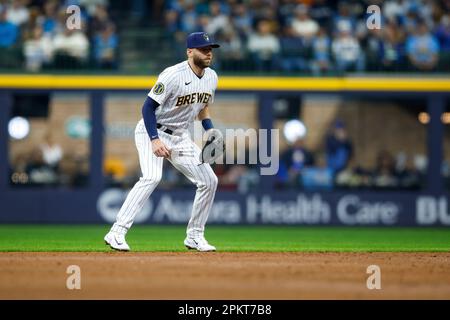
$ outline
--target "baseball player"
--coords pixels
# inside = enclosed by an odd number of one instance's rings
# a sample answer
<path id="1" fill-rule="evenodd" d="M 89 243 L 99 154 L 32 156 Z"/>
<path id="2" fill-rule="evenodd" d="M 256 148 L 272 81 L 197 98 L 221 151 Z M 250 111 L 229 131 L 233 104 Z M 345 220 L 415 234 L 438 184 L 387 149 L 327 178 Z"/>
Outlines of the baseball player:
<path id="1" fill-rule="evenodd" d="M 156 83 L 148 94 L 142 109 L 143 118 L 138 122 L 135 131 L 135 141 L 138 152 L 142 176 L 129 193 L 117 216 L 116 221 L 104 239 L 111 248 L 122 251 L 131 250 L 125 239 L 126 234 L 132 225 L 136 215 L 142 208 L 162 178 L 163 159 L 167 159 L 172 165 L 186 176 L 197 188 L 190 219 L 187 228 L 187 236 L 184 241 L 184 245 L 189 249 L 195 249 L 199 251 L 216 251 L 215 247 L 209 244 L 204 237 L 204 228 L 212 206 L 217 186 L 218 180 L 209 163 L 202 163 L 200 159 L 201 149 L 191 140 L 188 130 L 189 125 L 197 118 L 201 121 L 205 131 L 214 131 L 209 111 L 209 105 L 213 102 L 218 80 L 216 72 L 210 68 L 213 56 L 212 49 L 220 47 L 205 32 L 194 32 L 187 37 L 187 60 L 165 69 L 159 76 Z"/>

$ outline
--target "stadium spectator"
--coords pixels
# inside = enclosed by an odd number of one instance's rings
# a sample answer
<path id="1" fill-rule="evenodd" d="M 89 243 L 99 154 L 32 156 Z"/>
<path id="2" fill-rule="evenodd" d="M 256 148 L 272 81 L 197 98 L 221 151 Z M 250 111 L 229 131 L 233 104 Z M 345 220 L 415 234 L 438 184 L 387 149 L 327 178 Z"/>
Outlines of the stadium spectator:
<path id="1" fill-rule="evenodd" d="M 335 178 L 335 186 L 338 188 L 368 188 L 372 186 L 372 176 L 370 172 L 366 169 L 362 168 L 361 166 L 356 163 L 354 158 L 351 158 L 346 168 L 338 173 L 338 174 Z"/>
<path id="2" fill-rule="evenodd" d="M 113 69 L 117 68 L 117 55 L 118 39 L 115 33 L 115 26 L 112 24 L 107 24 L 104 28 L 94 39 L 94 49 L 95 61 L 98 68 L 105 69 Z"/>
<path id="3" fill-rule="evenodd" d="M 225 70 L 233 70 L 237 71 L 241 69 L 244 62 L 244 46 L 235 28 L 231 27 L 224 31 L 222 35 L 218 40 L 221 45 L 221 49 L 218 53 L 220 64 L 220 69 Z"/>
<path id="4" fill-rule="evenodd" d="M 180 17 L 180 25 L 181 31 L 185 32 L 183 33 L 189 34 L 197 31 L 197 25 L 198 15 L 195 9 L 195 5 L 194 1 L 190 0 L 184 2 L 183 12 L 181 16 Z"/>
<path id="5" fill-rule="evenodd" d="M 54 36 L 57 31 L 58 17 L 58 3 L 59 2 L 50 0 L 46 2 L 45 2 L 43 10 L 44 11 L 44 15 L 39 18 L 39 23 L 42 25 L 44 32 L 50 36 Z"/>
<path id="6" fill-rule="evenodd" d="M 387 151 L 382 149 L 377 156 L 376 167 L 373 173 L 372 181 L 374 186 L 378 188 L 393 188 L 399 186 L 399 180 L 398 175 L 396 171 L 394 157 Z"/>
<path id="7" fill-rule="evenodd" d="M 175 34 L 180 29 L 179 26 L 179 19 L 178 21 L 179 16 L 177 11 L 175 10 L 167 10 L 165 13 L 165 27 L 167 31 L 171 34 Z"/>
<path id="8" fill-rule="evenodd" d="M 331 41 L 325 29 L 326 28 L 321 27 L 318 32 L 317 37 L 313 38 L 312 49 L 312 57 L 311 69 L 314 75 L 318 76 L 325 72 L 329 71 L 332 67 L 331 58 L 330 53 L 331 55 Z"/>
<path id="9" fill-rule="evenodd" d="M 299 37 L 303 41 L 304 45 L 310 45 L 313 38 L 317 33 L 319 29 L 318 23 L 309 17 L 308 12 L 308 8 L 303 5 L 299 5 L 295 10 L 295 17 L 292 19 L 291 24 L 292 29 L 295 35 Z"/>
<path id="10" fill-rule="evenodd" d="M 257 28 L 257 32 L 252 33 L 249 37 L 248 42 L 248 49 L 251 54 L 257 70 L 260 71 L 272 71 L 277 69 L 278 56 L 280 52 L 280 44 L 278 39 L 273 33 L 270 28 L 270 22 L 266 20 L 261 20 L 258 24 Z"/>
<path id="11" fill-rule="evenodd" d="M 207 26 L 209 25 L 210 19 L 208 15 L 207 14 L 203 14 L 198 17 L 197 25 L 196 30 L 199 32 L 206 32 Z"/>
<path id="12" fill-rule="evenodd" d="M 39 71 L 45 65 L 50 65 L 53 56 L 52 41 L 48 35 L 44 35 L 43 28 L 37 24 L 34 29 L 30 39 L 25 40 L 23 48 L 24 52 L 26 69 L 30 71 Z"/>
<path id="13" fill-rule="evenodd" d="M 98 4 L 97 6 L 96 4 L 95 10 L 93 15 L 89 21 L 88 31 L 88 35 L 89 39 L 92 39 L 98 34 L 104 30 L 107 25 L 112 23 L 106 6 Z"/>
<path id="14" fill-rule="evenodd" d="M 312 191 L 327 190 L 332 190 L 334 186 L 334 177 L 333 170 L 327 165 L 325 157 L 326 158 L 324 154 L 319 154 L 316 158 L 316 166 L 306 167 L 302 169 L 300 177 L 300 184 L 304 190 Z"/>
<path id="15" fill-rule="evenodd" d="M 404 49 L 403 42 L 404 38 L 404 34 L 396 21 L 386 21 L 383 28 L 370 30 L 367 37 L 366 48 L 365 55 L 366 53 L 366 70 L 373 71 L 383 70 L 390 71 L 397 71 L 404 67 Z"/>
<path id="16" fill-rule="evenodd" d="M 226 39 L 235 46 L 238 42 L 233 35 L 230 39 L 230 34 L 237 33 L 241 42 L 250 52 L 242 51 L 247 55 L 233 71 L 253 70 L 256 64 L 258 70 L 288 72 L 292 70 L 304 72 L 311 70 L 316 75 L 335 70 L 342 72 L 357 70 L 378 71 L 397 71 L 406 70 L 407 63 L 413 71 L 450 71 L 450 6 L 447 1 L 403 0 L 373 0 L 369 4 L 379 4 L 382 9 L 382 30 L 367 30 L 365 9 L 370 2 L 353 0 L 339 1 L 316 0 L 312 1 L 278 0 L 225 1 L 185 0 L 158 1 L 146 6 L 144 0 L 134 0 L 129 6 L 106 0 L 2 0 L 0 10 L 8 9 L 7 20 L 20 28 L 14 31 L 2 23 L 0 30 L 8 35 L 0 38 L 0 46 L 4 48 L 24 45 L 24 41 L 34 38 L 36 24 L 42 25 L 45 36 L 52 38 L 63 32 L 67 16 L 65 9 L 70 5 L 77 5 L 81 7 L 82 21 L 90 23 L 87 28 L 83 25 L 82 30 L 87 36 L 92 45 L 90 55 L 92 64 L 96 63 L 95 43 L 97 35 L 104 30 L 106 25 L 112 23 L 112 16 L 127 16 L 128 20 L 114 23 L 119 29 L 123 26 L 162 26 L 173 39 L 167 39 L 166 35 L 161 34 L 162 41 L 184 43 L 186 33 L 193 31 L 206 31 L 219 40 Z M 264 39 L 262 46 L 280 47 L 272 50 L 249 49 L 249 39 L 259 35 L 259 23 L 262 19 L 269 24 L 270 34 L 275 40 Z M 28 65 L 17 51 L 6 57 L 3 49 L 1 65 Z M 321 54 L 327 52 L 316 49 L 326 47 L 327 38 L 344 47 L 343 53 L 331 50 L 334 61 Z M 298 52 L 297 57 L 291 55 L 299 44 L 286 36 L 286 26 L 291 26 L 298 37 L 304 41 L 301 45 L 308 50 Z M 292 60 L 305 61 L 309 68 L 298 67 L 295 61 L 282 63 L 282 59 L 278 59 L 280 53 Z M 138 8 L 151 9 L 152 19 L 144 22 Z M 186 52 L 179 52 L 177 44 L 172 58 L 177 59 L 184 57 Z M 427 26 L 427 36 L 419 36 L 418 31 L 423 23 Z M 427 52 L 422 52 L 417 46 L 428 41 Z M 166 10 L 160 15 L 153 9 L 162 7 Z M 344 42 L 341 35 L 350 32 L 351 35 Z M 355 53 L 359 51 L 359 59 L 354 59 Z M 433 43 L 435 39 L 439 45 L 436 49 Z M 244 63 L 254 59 L 256 63 Z M 226 69 L 228 63 L 221 63 Z M 257 58 L 264 55 L 262 60 Z M 428 37 L 433 39 L 424 41 Z"/>
<path id="17" fill-rule="evenodd" d="M 55 59 L 54 64 L 56 68 L 65 68 L 69 69 L 78 68 L 82 67 L 86 62 L 89 54 L 89 42 L 86 36 L 80 31 L 75 30 L 71 30 L 66 28 L 63 33 L 60 33 L 55 36 L 52 43 L 55 55 Z"/>
<path id="18" fill-rule="evenodd" d="M 450 53 L 450 13 L 447 13 L 441 17 L 440 23 L 438 25 L 435 31 L 435 35 L 437 39 L 439 42 L 441 50 L 446 53 Z"/>
<path id="19" fill-rule="evenodd" d="M 280 165 L 279 170 L 277 174 L 277 179 L 278 183 L 282 186 L 298 186 L 300 182 L 300 175 L 303 169 L 306 167 L 314 165 L 314 157 L 311 151 L 305 147 L 305 142 L 304 138 L 298 138 L 293 144 L 293 145 L 281 154 L 280 159 Z"/>
<path id="20" fill-rule="evenodd" d="M 21 26 L 22 35 L 22 39 L 26 40 L 31 38 L 34 36 L 35 28 L 40 26 L 43 30 L 42 25 L 42 13 L 39 7 L 31 7 L 29 10 L 29 17 L 27 23 Z"/>
<path id="21" fill-rule="evenodd" d="M 29 17 L 29 11 L 27 7 L 25 5 L 25 1 L 23 0 L 13 0 L 10 6 L 8 7 L 7 12 L 7 20 L 12 23 L 19 27 L 26 23 L 28 21 Z"/>
<path id="22" fill-rule="evenodd" d="M 409 60 L 412 66 L 415 70 L 422 71 L 432 71 L 436 68 L 438 61 L 439 44 L 437 40 L 434 36 L 429 33 L 427 25 L 422 21 L 418 26 L 417 31 L 412 35 L 408 37 L 406 44 L 406 51 L 408 55 Z"/>
<path id="23" fill-rule="evenodd" d="M 439 43 L 441 60 L 440 66 L 439 66 L 442 71 L 450 71 L 450 13 L 447 13 L 441 17 L 440 22 L 436 28 L 434 34 L 437 39 Z"/>
<path id="24" fill-rule="evenodd" d="M 18 37 L 19 31 L 18 27 L 14 24 L 8 21 L 7 18 L 7 10 L 4 8 L 0 10 L 0 48 L 10 48 L 15 44 Z"/>
<path id="25" fill-rule="evenodd" d="M 423 184 L 424 174 L 415 166 L 413 157 L 407 155 L 402 153 L 397 156 L 396 170 L 399 182 L 399 187 L 406 189 L 418 189 Z"/>
<path id="26" fill-rule="evenodd" d="M 335 18 L 334 19 L 332 29 L 336 34 L 338 34 L 342 32 L 347 32 L 350 30 L 355 30 L 356 28 L 356 21 L 355 17 L 351 15 L 350 5 L 347 2 L 341 1 L 338 6 L 338 12 Z"/>
<path id="27" fill-rule="evenodd" d="M 406 33 L 410 34 L 414 33 L 418 26 L 418 22 L 420 19 L 420 15 L 418 11 L 416 9 L 408 7 L 406 14 L 399 19 L 403 29 L 404 29 Z"/>
<path id="28" fill-rule="evenodd" d="M 299 71 L 307 71 L 309 67 L 307 57 L 309 56 L 308 47 L 304 43 L 303 39 L 297 36 L 291 26 L 286 26 L 283 33 L 282 37 L 280 39 L 281 53 L 281 57 L 280 62 L 282 70 L 286 72 Z"/>
<path id="29" fill-rule="evenodd" d="M 209 21 L 207 26 L 206 24 L 205 31 L 208 33 L 213 36 L 220 31 L 226 29 L 230 23 L 230 21 L 229 16 L 228 16 L 222 12 L 221 4 L 217 1 L 212 1 L 214 2 L 211 2 L 209 7 L 210 11 L 210 16 Z"/>
<path id="30" fill-rule="evenodd" d="M 337 120 L 332 126 L 329 131 L 326 137 L 326 161 L 327 165 L 332 171 L 334 175 L 338 174 L 341 171 L 346 168 L 352 156 L 353 150 L 353 146 L 352 142 L 349 138 L 344 122 L 341 120 Z"/>
<path id="31" fill-rule="evenodd" d="M 404 48 L 403 44 L 404 36 L 403 32 L 399 31 L 402 29 L 394 22 L 388 22 L 383 30 L 382 35 L 382 40 L 380 44 L 378 57 L 378 61 L 380 61 L 384 70 L 398 70 L 401 66 L 402 59 L 404 59 Z"/>
<path id="32" fill-rule="evenodd" d="M 334 58 L 337 71 L 341 72 L 350 71 L 362 71 L 364 68 L 364 55 L 362 51 L 359 43 L 357 39 L 351 34 L 351 29 L 346 29 L 350 27 L 349 26 L 345 27 L 341 27 L 337 37 L 333 40 L 332 45 L 333 56 Z"/>
<path id="33" fill-rule="evenodd" d="M 236 3 L 233 8 L 231 19 L 232 23 L 235 27 L 239 36 L 242 40 L 246 40 L 247 36 L 251 33 L 253 20 L 252 15 L 248 10 L 244 3 Z"/>

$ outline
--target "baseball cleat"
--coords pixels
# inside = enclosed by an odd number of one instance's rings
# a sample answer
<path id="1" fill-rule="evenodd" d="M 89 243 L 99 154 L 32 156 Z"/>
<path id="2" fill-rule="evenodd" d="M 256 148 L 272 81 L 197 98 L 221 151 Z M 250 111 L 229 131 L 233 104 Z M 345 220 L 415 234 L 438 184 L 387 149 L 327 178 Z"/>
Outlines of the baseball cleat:
<path id="1" fill-rule="evenodd" d="M 120 251 L 130 251 L 130 248 L 126 242 L 125 237 L 125 235 L 111 232 L 109 232 L 104 238 L 105 243 L 111 247 L 112 249 Z"/>
<path id="2" fill-rule="evenodd" d="M 209 244 L 205 238 L 201 237 L 202 238 L 186 238 L 184 241 L 184 245 L 189 249 L 194 249 L 198 251 L 205 252 L 217 251 L 215 247 Z"/>

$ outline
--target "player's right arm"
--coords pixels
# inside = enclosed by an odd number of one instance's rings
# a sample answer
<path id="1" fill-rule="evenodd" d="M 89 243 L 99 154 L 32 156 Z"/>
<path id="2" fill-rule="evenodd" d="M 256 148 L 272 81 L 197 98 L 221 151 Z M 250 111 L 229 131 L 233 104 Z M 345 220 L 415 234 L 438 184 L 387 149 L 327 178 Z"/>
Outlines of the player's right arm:
<path id="1" fill-rule="evenodd" d="M 163 157 L 167 158 L 170 157 L 170 151 L 165 145 L 159 138 L 157 130 L 157 125 L 155 111 L 159 107 L 159 103 L 148 96 L 145 102 L 142 109 L 142 113 L 144 121 L 145 126 L 151 140 L 153 153 L 158 157 Z"/>
<path id="2" fill-rule="evenodd" d="M 155 111 L 159 106 L 163 107 L 164 104 L 174 91 L 176 88 L 174 83 L 176 77 L 173 76 L 173 70 L 170 68 L 166 68 L 159 76 L 155 84 L 149 93 L 143 107 L 143 115 L 145 126 L 152 142 L 152 149 L 154 154 L 159 157 L 163 157 L 167 158 L 170 157 L 170 151 L 159 138 L 156 125 L 157 125 Z"/>

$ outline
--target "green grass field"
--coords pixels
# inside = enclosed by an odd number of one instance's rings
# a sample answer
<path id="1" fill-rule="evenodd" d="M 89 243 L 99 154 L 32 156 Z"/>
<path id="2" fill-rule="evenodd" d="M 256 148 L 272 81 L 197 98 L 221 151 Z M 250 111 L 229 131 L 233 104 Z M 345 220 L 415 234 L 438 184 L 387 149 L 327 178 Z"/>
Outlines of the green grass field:
<path id="1" fill-rule="evenodd" d="M 233 252 L 244 251 L 287 252 L 323 252 L 327 251 L 336 252 L 373 252 L 377 251 L 408 252 L 441 252 L 450 250 L 450 228 L 369 228 L 329 227 L 310 227 L 246 226 L 208 226 L 206 233 L 207 240 L 216 246 L 219 251 L 228 251 Z M 0 251 L 78 251 L 103 252 L 112 251 L 103 242 L 103 237 L 109 229 L 109 225 L 0 225 Z M 183 242 L 185 234 L 185 226 L 145 226 L 135 225 L 128 234 L 127 240 L 133 251 L 186 251 Z"/>

